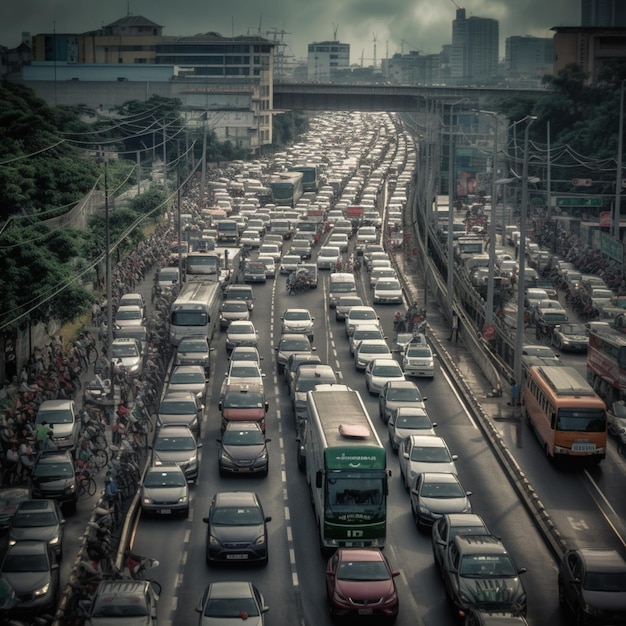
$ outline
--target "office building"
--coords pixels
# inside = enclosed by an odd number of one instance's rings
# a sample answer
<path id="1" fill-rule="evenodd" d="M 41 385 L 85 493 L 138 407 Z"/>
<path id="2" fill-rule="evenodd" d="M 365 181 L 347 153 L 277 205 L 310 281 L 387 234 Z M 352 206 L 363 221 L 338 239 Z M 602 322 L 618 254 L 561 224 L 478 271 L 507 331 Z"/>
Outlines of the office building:
<path id="1" fill-rule="evenodd" d="M 581 27 L 626 27 L 626 2 L 623 0 L 581 0 Z"/>
<path id="2" fill-rule="evenodd" d="M 350 45 L 341 43 L 337 41 L 324 41 L 326 42 L 312 43 L 308 44 L 307 73 L 308 80 L 319 81 L 329 81 L 333 79 L 335 73 L 339 70 L 344 70 L 349 68 L 350 62 Z"/>

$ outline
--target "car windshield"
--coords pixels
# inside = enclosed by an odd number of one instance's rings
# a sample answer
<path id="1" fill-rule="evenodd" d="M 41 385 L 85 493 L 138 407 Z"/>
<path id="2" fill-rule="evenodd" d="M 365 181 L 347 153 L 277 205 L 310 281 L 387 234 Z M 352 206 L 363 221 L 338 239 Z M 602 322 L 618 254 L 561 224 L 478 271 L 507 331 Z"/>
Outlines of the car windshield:
<path id="1" fill-rule="evenodd" d="M 408 348 L 406 352 L 406 356 L 410 358 L 428 358 L 432 355 L 428 348 Z"/>
<path id="2" fill-rule="evenodd" d="M 67 423 L 65 424 L 73 423 L 74 419 L 72 412 L 69 410 L 62 409 L 60 410 L 47 410 L 38 412 L 36 422 L 41 425 L 42 421 L 46 421 L 50 424 L 60 424 Z"/>
<path id="3" fill-rule="evenodd" d="M 414 446 L 411 452 L 411 461 L 419 462 L 440 463 L 447 463 L 451 461 L 451 459 L 447 449 L 442 447 L 433 447 L 429 446 L 425 447 Z"/>
<path id="4" fill-rule="evenodd" d="M 376 319 L 376 315 L 375 311 L 361 310 L 357 310 L 351 309 L 349 316 L 351 321 L 359 319 L 359 320 L 368 319 Z"/>
<path id="5" fill-rule="evenodd" d="M 281 341 L 280 346 L 281 351 L 310 351 L 310 342 L 305 338 L 301 339 L 288 339 Z"/>
<path id="6" fill-rule="evenodd" d="M 159 413 L 164 414 L 194 414 L 198 411 L 195 403 L 188 401 L 166 400 L 168 399 L 162 401 L 160 406 Z"/>
<path id="7" fill-rule="evenodd" d="M 207 343 L 203 340 L 181 340 L 178 349 L 179 352 L 207 352 Z"/>
<path id="8" fill-rule="evenodd" d="M 561 326 L 561 333 L 565 335 L 572 336 L 578 335 L 585 336 L 586 334 L 585 327 L 581 324 L 565 324 Z"/>
<path id="9" fill-rule="evenodd" d="M 197 447 L 193 438 L 184 436 L 178 437 L 158 436 L 154 446 L 155 451 L 186 451 L 193 450 Z"/>
<path id="10" fill-rule="evenodd" d="M 3 563 L 2 571 L 5 573 L 20 573 L 43 572 L 48 572 L 50 568 L 48 560 L 44 553 L 36 554 L 17 554 L 9 553 Z"/>
<path id="11" fill-rule="evenodd" d="M 229 327 L 228 334 L 253 334 L 254 330 L 252 326 L 248 325 L 239 325 L 234 323 Z"/>
<path id="12" fill-rule="evenodd" d="M 263 408 L 263 395 L 259 392 L 242 392 L 238 391 L 236 392 L 230 392 L 225 395 L 223 402 L 223 408 Z"/>
<path id="13" fill-rule="evenodd" d="M 472 555 L 463 556 L 459 569 L 459 575 L 468 578 L 510 577 L 517 576 L 517 572 L 510 559 L 507 555 L 488 555 L 474 554 Z"/>
<path id="14" fill-rule="evenodd" d="M 138 352 L 136 347 L 133 343 L 123 344 L 117 344 L 113 343 L 112 350 L 112 354 L 113 358 L 134 357 L 138 356 Z"/>
<path id="15" fill-rule="evenodd" d="M 447 482 L 425 482 L 422 487 L 420 494 L 423 497 L 442 499 L 463 497 L 465 494 L 459 483 Z"/>
<path id="16" fill-rule="evenodd" d="M 263 523 L 263 517 L 259 508 L 251 506 L 234 506 L 232 507 L 216 507 L 213 511 L 211 518 L 211 524 L 215 525 L 236 526 L 246 526 L 255 525 Z"/>
<path id="17" fill-rule="evenodd" d="M 284 318 L 286 320 L 293 320 L 291 321 L 300 320 L 310 320 L 310 314 L 305 311 L 299 312 L 301 311 L 289 311 L 285 313 Z"/>
<path id="18" fill-rule="evenodd" d="M 182 487 L 186 485 L 186 478 L 181 472 L 154 471 L 156 472 L 149 472 L 144 479 L 144 487 L 152 488 L 165 487 Z"/>
<path id="19" fill-rule="evenodd" d="M 252 598 L 210 598 L 205 607 L 204 616 L 211 618 L 234 618 L 241 620 L 244 614 L 248 617 L 258 616 L 259 612 L 256 604 Z"/>
<path id="20" fill-rule="evenodd" d="M 74 475 L 73 467 L 68 463 L 44 463 L 36 463 L 33 469 L 33 475 L 38 478 L 57 477 L 69 477 Z"/>
<path id="21" fill-rule="evenodd" d="M 389 353 L 389 348 L 385 345 L 371 344 L 360 345 L 358 350 L 360 354 L 366 353 L 377 354 L 384 354 Z"/>
<path id="22" fill-rule="evenodd" d="M 137 309 L 137 310 L 133 309 L 129 310 L 123 310 L 120 308 L 116 315 L 116 320 L 132 320 L 141 319 L 142 315 L 141 310 Z"/>
<path id="23" fill-rule="evenodd" d="M 12 523 L 12 527 L 27 528 L 34 528 L 44 526 L 51 526 L 57 524 L 57 519 L 53 512 L 33 512 L 19 511 L 13 518 Z"/>
<path id="24" fill-rule="evenodd" d="M 170 377 L 170 384 L 192 384 L 196 383 L 200 384 L 204 384 L 205 382 L 204 374 L 201 372 L 181 372 L 173 371 Z"/>
<path id="25" fill-rule="evenodd" d="M 384 562 L 380 561 L 342 561 L 337 572 L 337 578 L 346 581 L 379 581 L 388 580 L 390 576 L 389 572 Z"/>
<path id="26" fill-rule="evenodd" d="M 393 377 L 402 376 L 402 371 L 399 366 L 389 365 L 377 365 L 372 368 L 372 374 L 376 376 L 385 377 Z"/>
<path id="27" fill-rule="evenodd" d="M 248 310 L 246 302 L 237 301 L 235 302 L 225 302 L 221 309 L 225 312 L 247 312 Z"/>
<path id="28" fill-rule="evenodd" d="M 144 600 L 140 595 L 126 596 L 112 596 L 107 594 L 105 598 L 96 600 L 91 616 L 99 618 L 117 618 L 144 617 L 150 615 Z"/>
<path id="29" fill-rule="evenodd" d="M 245 362 L 241 364 L 237 363 L 232 365 L 229 372 L 229 376 L 239 378 L 252 378 L 260 376 L 260 372 L 257 365 L 252 362 Z"/>
<path id="30" fill-rule="evenodd" d="M 222 443 L 225 445 L 239 446 L 256 445 L 260 445 L 264 443 L 264 436 L 260 429 L 243 429 L 229 428 L 224 433 L 222 437 Z"/>
<path id="31" fill-rule="evenodd" d="M 387 393 L 387 401 L 418 402 L 422 402 L 422 397 L 420 391 L 415 387 L 404 387 L 398 388 L 390 387 Z"/>
<path id="32" fill-rule="evenodd" d="M 397 429 L 408 429 L 413 430 L 428 429 L 432 428 L 432 424 L 430 418 L 425 415 L 401 415 L 396 418 L 395 425 Z"/>

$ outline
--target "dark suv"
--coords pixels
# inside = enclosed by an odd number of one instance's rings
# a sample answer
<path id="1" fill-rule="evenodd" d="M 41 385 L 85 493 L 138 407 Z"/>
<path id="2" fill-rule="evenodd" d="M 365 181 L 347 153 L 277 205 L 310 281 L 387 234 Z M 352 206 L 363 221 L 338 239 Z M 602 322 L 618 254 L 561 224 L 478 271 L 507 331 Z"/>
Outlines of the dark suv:
<path id="1" fill-rule="evenodd" d="M 32 471 L 32 477 L 30 491 L 31 498 L 36 499 L 48 498 L 57 501 L 60 506 L 66 506 L 72 513 L 76 508 L 78 493 L 74 462 L 71 453 L 66 450 L 46 450 L 38 453 Z"/>

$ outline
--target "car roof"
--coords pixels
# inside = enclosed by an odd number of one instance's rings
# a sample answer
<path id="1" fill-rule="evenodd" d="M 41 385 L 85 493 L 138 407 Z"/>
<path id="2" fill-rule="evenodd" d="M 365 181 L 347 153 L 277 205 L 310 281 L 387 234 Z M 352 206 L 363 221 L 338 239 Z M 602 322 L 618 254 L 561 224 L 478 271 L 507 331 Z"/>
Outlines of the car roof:
<path id="1" fill-rule="evenodd" d="M 244 506 L 259 505 L 261 502 L 254 491 L 234 491 L 218 491 L 215 495 L 215 503 L 219 506 Z"/>
<path id="2" fill-rule="evenodd" d="M 459 552 L 474 553 L 472 552 L 485 553 L 506 553 L 507 551 L 500 538 L 493 535 L 469 535 L 462 534 L 455 536 L 453 540 L 457 545 Z"/>
<path id="3" fill-rule="evenodd" d="M 460 526 L 486 526 L 485 522 L 479 515 L 472 513 L 449 513 L 444 515 L 446 518 L 449 526 L 453 527 Z"/>
<path id="4" fill-rule="evenodd" d="M 456 474 L 448 472 L 424 472 L 421 474 L 423 482 L 456 483 L 460 483 L 460 481 Z"/>
<path id="5" fill-rule="evenodd" d="M 342 555 L 352 561 L 371 561 L 375 560 L 384 561 L 385 558 L 382 552 L 379 548 L 370 548 L 366 547 L 362 548 L 352 547 L 347 548 L 338 548 Z"/>
<path id="6" fill-rule="evenodd" d="M 241 598 L 251 597 L 253 584 L 247 581 L 217 581 L 209 584 L 209 588 L 208 597 Z"/>
<path id="7" fill-rule="evenodd" d="M 411 441 L 414 446 L 425 447 L 446 447 L 447 445 L 444 439 L 439 436 L 414 434 L 416 435 L 409 435 Z"/>
<path id="8" fill-rule="evenodd" d="M 596 572 L 622 572 L 626 571 L 626 563 L 619 553 L 613 549 L 605 548 L 580 548 L 576 551 L 585 562 L 586 569 Z"/>

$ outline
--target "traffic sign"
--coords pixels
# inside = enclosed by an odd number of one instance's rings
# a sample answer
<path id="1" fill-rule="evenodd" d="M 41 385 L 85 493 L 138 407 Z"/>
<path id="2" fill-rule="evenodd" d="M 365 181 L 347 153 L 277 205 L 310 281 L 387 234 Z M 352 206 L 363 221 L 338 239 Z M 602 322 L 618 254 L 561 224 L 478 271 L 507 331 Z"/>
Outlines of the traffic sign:
<path id="1" fill-rule="evenodd" d="M 484 339 L 486 340 L 490 340 L 494 338 L 495 336 L 495 326 L 492 324 L 485 324 L 483 325 L 482 334 Z"/>

